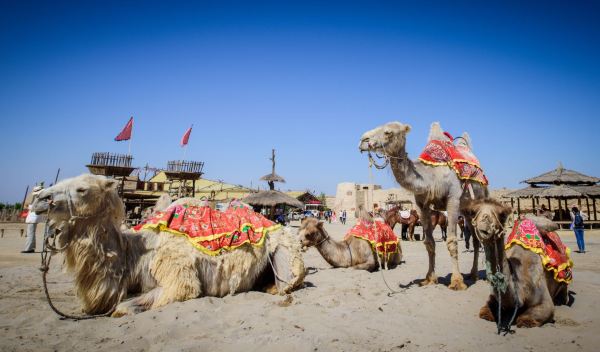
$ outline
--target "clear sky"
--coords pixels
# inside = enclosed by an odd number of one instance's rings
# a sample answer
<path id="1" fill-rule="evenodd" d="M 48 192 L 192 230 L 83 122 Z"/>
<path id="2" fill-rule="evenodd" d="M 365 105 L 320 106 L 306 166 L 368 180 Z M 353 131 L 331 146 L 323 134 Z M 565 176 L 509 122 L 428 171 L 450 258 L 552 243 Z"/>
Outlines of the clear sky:
<path id="1" fill-rule="evenodd" d="M 526 1 L 362 2 L 340 1 L 215 2 L 42 1 L 0 1 L 0 158 L 1 172 L 0 202 L 21 201 L 26 186 L 42 180 L 51 183 L 59 167 L 63 178 L 83 173 L 93 151 L 127 152 L 127 143 L 112 141 L 132 114 L 135 120 L 132 150 L 135 165 L 165 167 L 167 160 L 182 158 L 179 140 L 190 124 L 194 125 L 186 158 L 205 161 L 206 177 L 249 186 L 270 170 L 270 148 L 277 148 L 277 172 L 289 181 L 280 188 L 334 193 L 338 181 L 369 182 L 367 157 L 358 153 L 357 144 L 362 132 L 394 119 L 412 125 L 406 148 L 412 158 L 416 157 L 425 144 L 430 123 L 437 121 L 455 136 L 467 129 L 493 188 L 518 187 L 521 180 L 555 168 L 560 160 L 565 167 L 600 177 L 599 149 L 600 115 L 600 3 L 583 1 Z M 375 182 L 387 187 L 396 185 L 389 170 L 374 172 Z"/>

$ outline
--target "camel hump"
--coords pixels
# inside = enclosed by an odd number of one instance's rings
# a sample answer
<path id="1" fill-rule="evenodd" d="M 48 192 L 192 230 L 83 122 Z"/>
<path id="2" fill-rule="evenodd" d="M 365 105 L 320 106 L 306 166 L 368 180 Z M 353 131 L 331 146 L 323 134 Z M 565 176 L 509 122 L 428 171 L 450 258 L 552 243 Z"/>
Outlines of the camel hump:
<path id="1" fill-rule="evenodd" d="M 431 124 L 428 140 L 428 142 L 433 141 L 431 140 L 451 141 L 451 140 L 444 132 L 439 122 L 435 122 Z"/>
<path id="2" fill-rule="evenodd" d="M 549 232 L 553 232 L 559 229 L 559 228 L 558 224 L 547 218 L 542 216 L 538 216 L 531 214 L 526 214 L 525 217 L 533 222 L 538 230 L 543 233 Z"/>

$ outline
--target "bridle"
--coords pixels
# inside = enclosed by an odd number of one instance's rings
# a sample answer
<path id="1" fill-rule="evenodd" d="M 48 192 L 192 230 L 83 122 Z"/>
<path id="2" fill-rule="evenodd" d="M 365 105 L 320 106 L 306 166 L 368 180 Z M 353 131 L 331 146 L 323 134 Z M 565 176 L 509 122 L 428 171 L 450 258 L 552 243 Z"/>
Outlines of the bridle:
<path id="1" fill-rule="evenodd" d="M 380 141 L 379 145 L 384 152 L 381 154 L 368 150 L 368 156 L 370 165 L 374 166 L 378 169 L 382 169 L 386 168 L 389 164 L 391 159 L 395 159 L 400 161 L 404 161 L 408 158 L 406 153 L 402 156 L 399 157 L 390 155 L 387 151 L 384 144 Z M 379 160 L 384 159 L 383 164 L 378 164 L 375 158 Z M 373 154 L 375 157 L 374 159 Z"/>
<path id="2" fill-rule="evenodd" d="M 44 231 L 44 239 L 41 254 L 41 267 L 39 268 L 42 273 L 42 278 L 46 299 L 51 309 L 63 319 L 70 319 L 75 321 L 93 319 L 101 317 L 108 317 L 114 312 L 121 299 L 122 293 L 116 301 L 112 308 L 108 312 L 101 314 L 77 316 L 66 314 L 60 311 L 53 303 L 49 293 L 47 282 L 47 274 L 49 270 L 52 256 L 56 253 L 63 253 L 72 242 L 68 241 L 61 247 L 57 247 L 56 242 L 59 236 L 65 233 L 61 231 L 58 235 L 55 233 L 50 233 L 50 217 L 54 205 L 52 196 L 48 202 L 48 208 Z M 75 213 L 72 199 L 69 191 L 67 188 L 64 193 L 67 202 L 67 206 L 69 213 L 69 218 L 66 222 L 73 227 L 77 220 L 90 218 L 92 215 L 80 215 Z M 125 276 L 125 269 L 128 263 L 125 263 L 122 268 L 120 276 L 120 287 Z M 124 260 L 127 260 L 126 255 Z"/>

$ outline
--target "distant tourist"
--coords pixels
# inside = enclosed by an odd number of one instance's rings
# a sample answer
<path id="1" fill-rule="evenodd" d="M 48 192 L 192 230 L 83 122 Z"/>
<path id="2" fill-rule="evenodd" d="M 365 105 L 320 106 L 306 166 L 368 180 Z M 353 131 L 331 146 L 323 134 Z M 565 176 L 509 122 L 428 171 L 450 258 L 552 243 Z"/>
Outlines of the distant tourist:
<path id="1" fill-rule="evenodd" d="M 31 203 L 28 208 L 29 210 L 28 214 L 24 222 L 27 224 L 27 232 L 25 249 L 20 253 L 34 253 L 36 246 L 36 234 L 37 224 L 43 222 L 43 217 L 36 214 L 33 210 L 33 203 L 43 189 L 43 186 L 39 185 L 33 188 L 32 193 L 32 199 Z"/>
<path id="2" fill-rule="evenodd" d="M 340 218 L 340 222 L 345 225 L 346 223 L 346 219 L 347 215 L 346 210 L 342 210 L 342 212 Z"/>
<path id="3" fill-rule="evenodd" d="M 573 221 L 571 225 L 574 231 L 576 237 L 577 243 L 579 249 L 579 253 L 585 253 L 584 230 L 584 221 L 583 217 L 578 208 L 575 205 L 572 209 L 572 219 Z"/>

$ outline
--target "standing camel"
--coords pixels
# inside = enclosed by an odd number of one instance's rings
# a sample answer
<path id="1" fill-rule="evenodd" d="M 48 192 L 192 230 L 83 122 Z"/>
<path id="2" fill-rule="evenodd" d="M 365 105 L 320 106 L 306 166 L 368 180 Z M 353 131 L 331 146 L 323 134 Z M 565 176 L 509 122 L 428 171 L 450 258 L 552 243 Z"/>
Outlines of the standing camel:
<path id="1" fill-rule="evenodd" d="M 416 203 L 420 210 L 425 238 L 424 244 L 428 252 L 429 260 L 429 266 L 426 276 L 421 285 L 435 284 L 438 280 L 435 271 L 435 242 L 433 238 L 433 227 L 431 221 L 431 208 L 438 210 L 448 210 L 448 236 L 446 242 L 447 248 L 450 254 L 453 268 L 449 289 L 460 290 L 466 289 L 458 262 L 458 250 L 456 234 L 456 226 L 459 213 L 460 203 L 472 194 L 475 199 L 485 198 L 488 194 L 487 186 L 481 183 L 470 180 L 461 180 L 453 169 L 448 166 L 433 166 L 419 160 L 413 162 L 408 157 L 405 147 L 407 134 L 410 130 L 411 126 L 398 122 L 391 122 L 364 133 L 361 138 L 359 146 L 360 151 L 373 152 L 385 158 L 389 163 L 396 180 L 402 187 L 414 193 Z M 428 141 L 452 141 L 445 134 L 438 123 L 433 123 Z M 471 276 L 473 280 L 477 280 L 477 267 L 479 243 L 476 242 Z M 465 132 L 462 137 L 465 143 L 470 147 L 470 138 Z"/>

